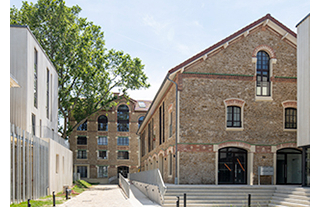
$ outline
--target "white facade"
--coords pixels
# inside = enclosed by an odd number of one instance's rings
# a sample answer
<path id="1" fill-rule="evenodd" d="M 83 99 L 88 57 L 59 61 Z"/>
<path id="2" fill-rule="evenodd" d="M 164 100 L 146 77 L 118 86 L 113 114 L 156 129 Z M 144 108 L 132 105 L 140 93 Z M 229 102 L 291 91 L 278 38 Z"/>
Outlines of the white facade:
<path id="1" fill-rule="evenodd" d="M 10 123 L 29 133 L 34 137 L 38 137 L 43 141 L 48 143 L 48 158 L 40 157 L 36 159 L 40 159 L 39 163 L 43 163 L 47 164 L 48 176 L 48 182 L 46 185 L 48 194 L 52 194 L 52 191 L 59 192 L 63 190 L 63 186 L 71 186 L 73 181 L 72 166 L 73 166 L 72 153 L 69 149 L 68 143 L 57 134 L 58 130 L 58 74 L 54 66 L 35 37 L 27 26 L 10 26 L 10 78 L 19 84 L 19 87 L 10 87 Z M 20 173 L 14 177 L 18 178 Z M 19 201 L 19 197 L 15 200 Z M 17 190 L 16 194 L 20 193 Z"/>
<path id="2" fill-rule="evenodd" d="M 27 26 L 11 26 L 10 31 L 10 73 L 15 77 L 21 88 L 10 88 L 10 122 L 20 127 L 27 132 L 32 133 L 32 113 L 35 117 L 35 136 L 42 138 L 49 138 L 52 131 L 57 132 L 58 126 L 58 75 L 55 68 Z M 35 49 L 37 53 L 37 107 L 34 106 L 34 79 Z M 49 102 L 49 115 L 47 118 L 47 71 L 49 71 L 49 86 L 48 90 L 49 94 Z"/>
<path id="3" fill-rule="evenodd" d="M 298 88 L 297 95 L 297 125 L 298 123 L 297 130 L 297 143 L 298 147 L 310 145 L 310 15 L 306 16 L 297 26 L 297 32 L 298 36 L 297 41 L 297 90 Z"/>

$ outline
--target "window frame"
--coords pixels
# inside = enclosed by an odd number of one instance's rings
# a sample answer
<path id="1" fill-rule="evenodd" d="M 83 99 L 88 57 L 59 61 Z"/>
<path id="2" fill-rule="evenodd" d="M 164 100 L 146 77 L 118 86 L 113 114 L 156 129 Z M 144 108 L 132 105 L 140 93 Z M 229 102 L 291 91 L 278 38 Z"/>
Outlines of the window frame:
<path id="1" fill-rule="evenodd" d="M 227 124 L 227 128 L 240 128 L 242 127 L 241 112 L 241 107 L 232 105 L 233 106 L 227 106 L 227 107 L 226 111 L 227 110 L 226 114 L 227 112 L 226 120 Z M 237 109 L 239 109 L 239 120 L 235 120 L 235 115 L 238 113 L 235 113 L 236 108 Z M 231 120 L 228 119 L 229 115 L 229 109 L 231 109 Z M 235 126 L 235 123 L 239 123 L 239 126 Z M 229 123 L 231 123 L 231 126 L 229 126 Z"/>
<path id="2" fill-rule="evenodd" d="M 97 172 L 97 177 L 100 178 L 108 178 L 108 166 L 106 165 L 98 165 Z M 103 168 L 106 168 L 106 172 L 106 176 L 103 176 L 103 175 L 105 172 L 103 172 Z M 101 174 L 100 169 L 102 167 L 102 177 Z"/>
<path id="3" fill-rule="evenodd" d="M 129 146 L 130 142 L 130 141 L 129 137 L 125 136 L 121 136 L 117 137 L 117 146 Z"/>
<path id="4" fill-rule="evenodd" d="M 98 126 L 98 131 L 108 131 L 108 117 L 104 115 L 100 115 L 97 120 Z M 106 123 L 102 122 L 100 122 L 100 118 L 101 118 L 104 117 L 106 118 Z"/>
<path id="5" fill-rule="evenodd" d="M 294 130 L 298 129 L 297 128 L 297 109 L 292 107 L 287 107 L 284 109 L 285 111 L 284 117 L 285 115 L 284 123 L 285 129 Z M 293 122 L 288 121 L 290 122 L 287 121 L 287 117 L 288 115 L 289 119 L 293 119 L 294 117 L 295 121 L 296 122 L 291 121 Z M 287 115 L 287 110 L 288 110 L 295 113 L 293 114 L 295 115 L 291 114 Z M 287 124 L 294 125 L 296 126 L 294 127 L 287 127 Z"/>
<path id="6" fill-rule="evenodd" d="M 297 131 L 298 127 L 298 116 L 297 118 L 298 112 L 297 105 L 297 101 L 293 100 L 286 100 L 281 103 L 283 107 L 283 119 L 282 117 L 283 122 L 282 127 L 283 125 L 283 131 L 289 131 L 293 132 Z M 296 128 L 286 128 L 286 109 L 295 109 L 296 111 Z"/>
<path id="7" fill-rule="evenodd" d="M 230 98 L 225 100 L 224 99 L 225 111 L 225 127 L 226 131 L 243 131 L 244 129 L 244 109 L 245 101 L 241 99 L 235 98 Z M 240 127 L 229 126 L 227 125 L 228 119 L 227 121 L 228 115 L 228 107 L 236 107 L 240 108 Z"/>
<path id="8" fill-rule="evenodd" d="M 88 150 L 85 150 L 79 149 L 76 151 L 77 159 L 83 160 L 88 159 Z M 80 154 L 79 154 L 79 152 L 83 152 Z M 80 156 L 78 155 L 82 155 Z M 86 153 L 83 153 L 84 152 Z"/>
<path id="9" fill-rule="evenodd" d="M 129 132 L 130 130 L 130 109 L 126 104 L 122 104 L 118 106 L 117 111 L 117 131 L 120 132 Z M 125 113 L 127 113 L 127 118 L 123 119 L 122 120 L 121 115 L 125 116 Z M 121 109 L 119 108 L 123 106 L 124 106 L 128 109 Z"/>
<path id="10" fill-rule="evenodd" d="M 120 150 L 118 151 L 117 152 L 117 160 L 129 160 L 130 158 L 129 159 L 129 154 L 130 154 L 128 150 Z M 119 153 L 125 153 L 123 156 L 119 157 Z M 127 157 L 126 155 L 127 152 Z M 122 157 L 124 158 L 121 158 Z"/>
<path id="11" fill-rule="evenodd" d="M 77 131 L 87 131 L 87 120 L 85 121 L 77 127 Z"/>
<path id="12" fill-rule="evenodd" d="M 100 160 L 107 160 L 108 158 L 108 150 L 97 150 L 97 159 Z M 101 152 L 105 152 L 106 157 L 105 155 L 105 157 L 102 156 L 101 158 L 100 153 Z"/>
<path id="13" fill-rule="evenodd" d="M 87 145 L 87 140 L 87 136 L 77 136 L 77 145 L 83 145 Z M 84 143 L 80 143 L 84 141 L 84 140 L 81 140 L 79 144 L 79 138 L 85 138 L 86 140 L 85 140 L 85 144 Z"/>
<path id="14" fill-rule="evenodd" d="M 265 51 L 263 50 L 259 50 L 256 57 L 257 58 L 256 67 L 256 96 L 265 97 L 271 97 L 271 88 L 270 71 L 270 58 L 269 54 Z M 259 82 L 260 86 L 260 94 L 257 94 L 258 90 L 258 77 L 261 77 Z M 263 89 L 266 87 L 266 91 L 267 89 L 266 95 L 263 95 Z M 268 85 L 268 86 L 262 86 L 264 85 L 263 83 L 269 84 Z M 267 81 L 263 81 L 264 77 L 266 77 Z M 264 73 L 267 73 L 267 75 L 264 75 Z M 266 60 L 266 64 L 265 62 Z"/>
<path id="15" fill-rule="evenodd" d="M 106 136 L 98 136 L 97 139 L 97 145 L 100 146 L 107 146 L 108 144 L 108 137 Z M 99 142 L 100 137 L 101 138 L 105 138 L 106 139 Z M 107 140 L 106 141 L 106 142 L 103 141 Z"/>

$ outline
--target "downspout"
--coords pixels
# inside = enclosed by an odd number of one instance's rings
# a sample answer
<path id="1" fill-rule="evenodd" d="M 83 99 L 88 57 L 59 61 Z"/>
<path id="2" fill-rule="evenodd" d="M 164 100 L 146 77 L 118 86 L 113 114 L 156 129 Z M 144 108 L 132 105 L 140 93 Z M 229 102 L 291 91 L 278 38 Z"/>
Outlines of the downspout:
<path id="1" fill-rule="evenodd" d="M 178 166 L 177 163 L 177 153 L 178 149 L 177 146 L 178 142 L 177 137 L 177 133 L 178 127 L 177 123 L 178 117 L 178 87 L 177 83 L 170 79 L 169 78 L 169 72 L 166 77 L 166 79 L 175 84 L 176 88 L 176 104 L 175 102 L 176 108 L 176 122 L 175 127 L 176 125 L 175 133 L 176 137 L 175 144 L 175 182 L 176 186 L 178 183 L 177 172 L 178 172 L 177 167 Z"/>

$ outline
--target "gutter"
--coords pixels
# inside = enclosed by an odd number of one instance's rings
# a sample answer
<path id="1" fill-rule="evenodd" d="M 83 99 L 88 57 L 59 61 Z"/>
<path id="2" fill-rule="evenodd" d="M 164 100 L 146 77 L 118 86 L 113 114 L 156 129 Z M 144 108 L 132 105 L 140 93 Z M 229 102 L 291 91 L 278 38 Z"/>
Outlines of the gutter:
<path id="1" fill-rule="evenodd" d="M 175 114 L 176 114 L 175 133 L 176 138 L 175 143 L 175 182 L 176 186 L 178 183 L 177 172 L 178 172 L 177 167 L 178 169 L 177 161 L 177 157 L 178 147 L 177 149 L 178 142 L 177 138 L 178 138 L 177 134 L 178 128 L 178 122 L 177 124 L 178 116 L 178 87 L 177 83 L 170 79 L 169 78 L 169 72 L 166 77 L 166 79 L 175 84 L 176 88 L 176 101 L 175 106 L 176 104 L 176 110 Z"/>

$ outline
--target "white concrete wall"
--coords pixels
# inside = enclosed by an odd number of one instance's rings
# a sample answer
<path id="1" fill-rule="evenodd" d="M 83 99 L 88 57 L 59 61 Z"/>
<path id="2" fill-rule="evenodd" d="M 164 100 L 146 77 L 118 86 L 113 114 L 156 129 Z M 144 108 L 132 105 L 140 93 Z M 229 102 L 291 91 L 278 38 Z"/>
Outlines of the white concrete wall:
<path id="1" fill-rule="evenodd" d="M 58 125 L 58 75 L 55 68 L 34 36 L 27 27 L 19 27 L 11 26 L 10 31 L 10 72 L 16 79 L 21 87 L 19 88 L 10 88 L 10 122 L 31 133 L 32 131 L 32 112 L 36 117 L 36 136 L 41 138 L 48 137 L 44 132 L 53 130 L 57 133 Z M 38 50 L 38 106 L 34 108 L 34 97 L 33 93 L 34 85 L 34 49 Z M 50 115 L 48 119 L 46 113 L 47 106 L 46 102 L 47 76 L 47 68 L 50 72 L 50 106 L 49 104 L 50 111 Z M 42 128 L 40 131 L 40 119 Z"/>
<path id="2" fill-rule="evenodd" d="M 309 16 L 297 26 L 297 35 L 298 33 L 297 42 L 297 89 L 298 87 L 297 96 L 297 145 L 300 146 L 310 145 L 310 16 Z"/>
<path id="3" fill-rule="evenodd" d="M 49 143 L 49 192 L 51 195 L 53 191 L 58 192 L 62 191 L 63 190 L 63 186 L 71 186 L 73 182 L 73 168 L 72 151 L 64 147 L 58 143 L 50 139 L 47 139 Z M 57 154 L 58 156 L 58 167 L 57 164 Z"/>

